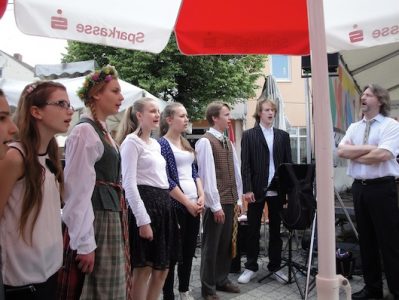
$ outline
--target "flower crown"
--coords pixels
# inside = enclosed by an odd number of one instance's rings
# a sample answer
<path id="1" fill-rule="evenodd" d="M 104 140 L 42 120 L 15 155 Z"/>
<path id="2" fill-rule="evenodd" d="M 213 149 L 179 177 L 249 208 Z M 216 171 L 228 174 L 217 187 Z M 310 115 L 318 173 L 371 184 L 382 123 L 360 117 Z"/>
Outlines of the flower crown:
<path id="1" fill-rule="evenodd" d="M 35 90 L 38 85 L 35 83 L 31 83 L 33 84 L 28 85 L 26 89 L 26 93 L 29 94 L 32 92 L 33 92 L 34 88 Z"/>
<path id="2" fill-rule="evenodd" d="M 79 88 L 77 92 L 78 97 L 84 102 L 88 100 L 88 94 L 91 89 L 92 88 L 96 85 L 102 82 L 108 82 L 118 77 L 118 74 L 116 70 L 113 66 L 109 65 L 107 65 L 100 69 L 101 70 L 96 70 L 85 77 L 82 87 Z"/>

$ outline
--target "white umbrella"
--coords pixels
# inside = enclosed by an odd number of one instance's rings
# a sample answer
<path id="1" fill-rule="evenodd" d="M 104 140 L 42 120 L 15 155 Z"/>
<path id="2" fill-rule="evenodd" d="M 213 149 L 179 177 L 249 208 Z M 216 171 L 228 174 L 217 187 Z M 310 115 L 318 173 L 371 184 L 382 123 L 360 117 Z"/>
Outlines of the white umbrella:
<path id="1" fill-rule="evenodd" d="M 277 115 L 275 119 L 274 124 L 275 127 L 284 130 L 288 129 L 287 128 L 286 119 L 284 111 L 284 102 L 279 89 L 276 82 L 275 78 L 271 75 L 265 76 L 265 80 L 262 91 L 261 96 L 274 101 L 277 107 Z"/>

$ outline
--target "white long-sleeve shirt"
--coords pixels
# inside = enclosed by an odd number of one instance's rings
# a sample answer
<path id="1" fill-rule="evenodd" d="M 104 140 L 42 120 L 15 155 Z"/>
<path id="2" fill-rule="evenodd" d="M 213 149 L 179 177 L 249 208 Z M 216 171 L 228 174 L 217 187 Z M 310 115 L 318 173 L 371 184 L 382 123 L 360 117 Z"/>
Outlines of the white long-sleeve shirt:
<path id="1" fill-rule="evenodd" d="M 67 227 L 70 238 L 70 245 L 71 249 L 76 250 L 78 254 L 87 254 L 95 250 L 97 246 L 95 241 L 93 224 L 94 218 L 94 214 L 91 199 L 95 185 L 96 179 L 96 174 L 94 166 L 97 161 L 100 160 L 104 152 L 104 146 L 99 136 L 91 124 L 87 123 L 82 123 L 74 127 L 66 140 L 64 177 L 65 181 L 65 205 L 63 209 L 62 218 Z M 89 115 L 84 117 L 91 118 Z"/>
<path id="2" fill-rule="evenodd" d="M 169 187 L 166 170 L 166 162 L 161 153 L 161 149 L 159 144 L 155 139 L 151 138 L 148 144 L 140 138 L 134 132 L 126 137 L 121 146 L 122 172 L 122 184 L 125 191 L 126 198 L 136 219 L 137 227 L 151 223 L 150 217 L 147 212 L 138 190 L 137 185 L 146 185 L 163 189 L 168 189 Z"/>
<path id="3" fill-rule="evenodd" d="M 217 187 L 215 166 L 212 148 L 210 142 L 207 138 L 202 138 L 197 141 L 195 148 L 198 167 L 198 174 L 201 179 L 203 186 L 205 197 L 205 206 L 210 208 L 213 213 L 221 209 L 220 196 Z M 233 150 L 234 170 L 237 189 L 238 197 L 238 204 L 241 205 L 242 191 L 242 183 L 239 163 L 235 149 L 232 143 L 231 145 Z M 208 132 L 214 135 L 218 139 L 224 135 L 213 128 L 209 128 Z"/>

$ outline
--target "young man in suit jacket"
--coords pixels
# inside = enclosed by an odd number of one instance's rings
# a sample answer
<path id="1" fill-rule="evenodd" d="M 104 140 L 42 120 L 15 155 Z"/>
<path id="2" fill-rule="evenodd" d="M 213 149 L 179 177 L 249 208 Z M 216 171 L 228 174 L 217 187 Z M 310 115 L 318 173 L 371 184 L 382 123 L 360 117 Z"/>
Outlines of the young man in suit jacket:
<path id="1" fill-rule="evenodd" d="M 247 239 L 247 261 L 245 264 L 245 269 L 238 279 L 238 283 L 247 283 L 256 276 L 258 269 L 257 259 L 259 254 L 259 246 L 261 219 L 265 202 L 267 202 L 269 213 L 269 245 L 268 249 L 269 257 L 268 270 L 274 273 L 272 277 L 281 282 L 288 278 L 279 270 L 281 263 L 282 242 L 280 233 L 282 201 L 278 197 L 273 177 L 280 164 L 292 162 L 291 155 L 290 138 L 288 133 L 279 129 L 273 128 L 273 123 L 277 112 L 275 103 L 271 100 L 262 98 L 258 100 L 254 117 L 256 120 L 256 124 L 252 129 L 246 130 L 243 134 L 241 144 L 241 170 L 243 185 L 244 200 L 248 202 L 247 220 L 248 218 Z"/>

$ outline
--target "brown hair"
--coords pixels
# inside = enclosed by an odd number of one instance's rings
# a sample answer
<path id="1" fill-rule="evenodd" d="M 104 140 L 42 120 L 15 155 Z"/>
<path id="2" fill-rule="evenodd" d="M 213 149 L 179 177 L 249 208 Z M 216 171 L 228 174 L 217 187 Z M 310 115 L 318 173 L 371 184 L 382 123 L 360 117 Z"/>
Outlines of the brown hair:
<path id="1" fill-rule="evenodd" d="M 380 113 L 384 116 L 388 116 L 390 111 L 390 96 L 388 90 L 387 90 L 380 86 L 376 84 L 369 84 L 364 87 L 362 92 L 363 92 L 368 88 L 370 89 L 374 96 L 376 96 L 378 100 L 381 104 L 380 109 Z"/>
<path id="2" fill-rule="evenodd" d="M 36 120 L 31 113 L 31 107 L 35 106 L 40 108 L 45 106 L 47 101 L 53 92 L 59 89 L 66 91 L 65 86 L 59 83 L 51 81 L 41 81 L 27 85 L 24 89 L 19 100 L 16 112 L 16 123 L 19 130 L 18 137 L 24 151 L 24 167 L 25 189 L 22 204 L 22 209 L 19 228 L 20 233 L 25 241 L 25 232 L 30 214 L 33 213 L 34 215 L 30 229 L 30 238 L 32 238 L 33 229 L 42 206 L 43 198 L 43 183 L 44 179 L 43 175 L 44 169 L 38 159 L 38 151 L 40 143 L 40 133 L 38 129 Z M 55 168 L 55 175 L 60 185 L 60 195 L 62 195 L 64 186 L 63 179 L 63 175 L 58 146 L 54 136 L 50 141 L 47 150 L 48 156 Z"/>
<path id="3" fill-rule="evenodd" d="M 218 117 L 220 116 L 220 112 L 223 107 L 225 107 L 231 110 L 229 105 L 225 102 L 219 101 L 215 101 L 213 102 L 212 102 L 207 106 L 205 115 L 209 125 L 212 126 L 214 125 L 213 117 Z"/>
<path id="4" fill-rule="evenodd" d="M 254 114 L 253 113 L 253 118 L 255 118 L 256 122 L 259 123 L 260 123 L 260 117 L 259 115 L 262 111 L 264 102 L 265 103 L 270 103 L 275 112 L 276 115 L 277 113 L 277 107 L 274 101 L 270 99 L 264 98 L 262 97 L 257 100 L 257 102 Z"/>
<path id="5" fill-rule="evenodd" d="M 144 97 L 132 103 L 134 104 L 128 108 L 125 112 L 123 118 L 119 124 L 115 139 L 118 144 L 121 144 L 127 135 L 137 130 L 140 125 L 136 115 L 137 112 L 143 112 L 146 104 L 150 101 L 154 101 L 152 98 Z M 139 137 L 141 134 L 141 130 L 139 130 L 138 135 Z"/>
<path id="6" fill-rule="evenodd" d="M 175 114 L 178 107 L 184 107 L 181 103 L 177 102 L 173 102 L 166 105 L 166 106 L 161 114 L 160 123 L 160 136 L 164 136 L 168 131 L 169 130 L 169 126 L 166 120 L 169 117 L 173 117 Z M 189 142 L 182 136 L 180 134 L 180 138 L 183 149 L 187 151 L 194 152 L 194 150 L 191 146 Z"/>

